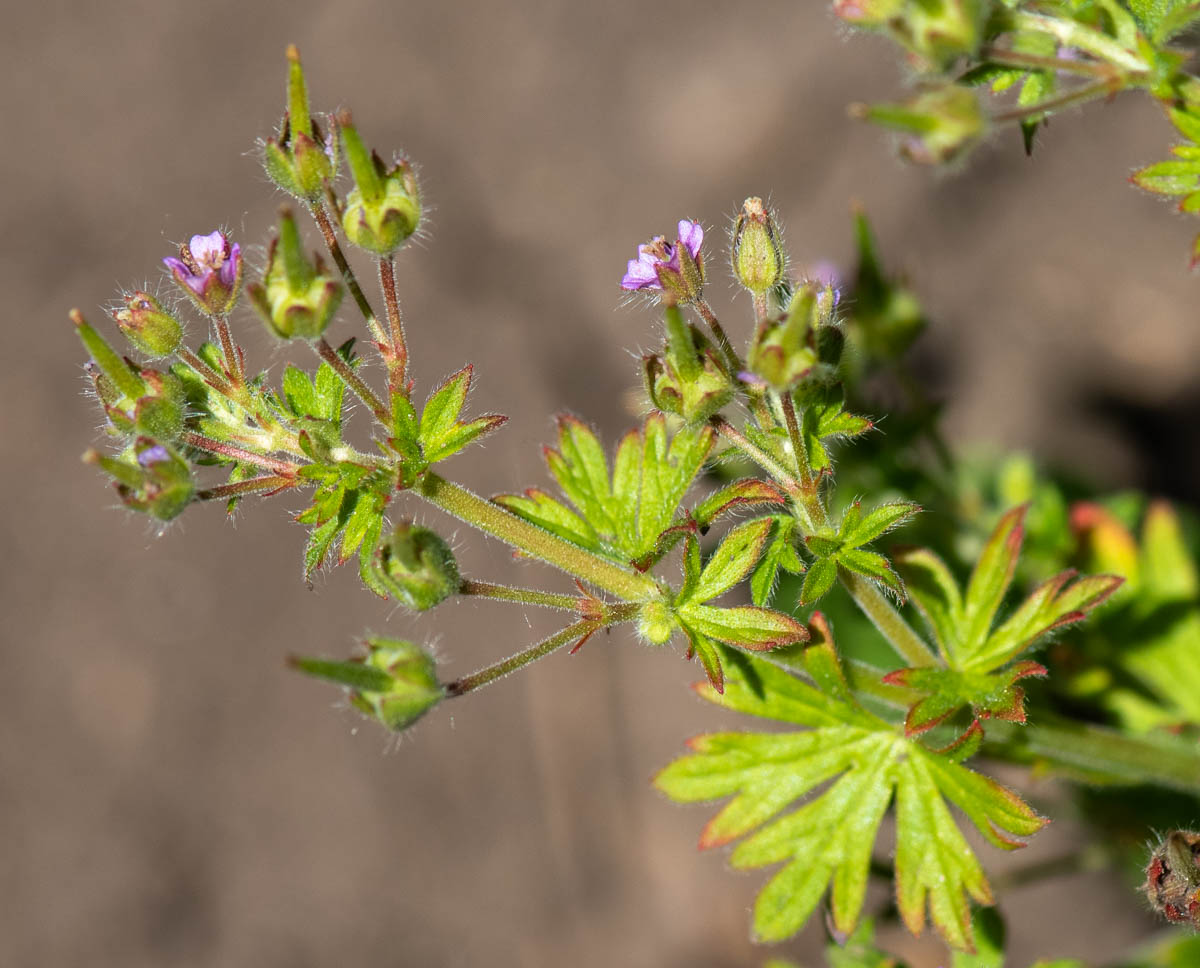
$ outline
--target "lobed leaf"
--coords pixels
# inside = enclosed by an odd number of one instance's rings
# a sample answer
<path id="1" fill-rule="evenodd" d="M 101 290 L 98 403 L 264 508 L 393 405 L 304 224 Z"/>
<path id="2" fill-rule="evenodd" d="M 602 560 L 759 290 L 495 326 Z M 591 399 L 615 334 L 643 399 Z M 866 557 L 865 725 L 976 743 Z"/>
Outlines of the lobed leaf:
<path id="1" fill-rule="evenodd" d="M 813 644 L 805 650 L 805 667 L 820 689 L 763 660 L 744 655 L 728 663 L 723 694 L 706 684 L 699 694 L 725 708 L 809 727 L 800 733 L 718 733 L 691 740 L 690 753 L 663 769 L 654 783 L 669 796 L 684 803 L 731 798 L 702 831 L 701 847 L 711 847 L 743 838 L 730 856 L 737 869 L 783 864 L 763 888 L 754 907 L 754 931 L 759 940 L 781 941 L 800 929 L 828 890 L 835 929 L 852 932 L 862 911 L 873 846 L 889 804 L 896 804 L 896 899 L 907 926 L 918 934 L 928 913 L 940 933 L 956 948 L 972 947 L 970 900 L 990 904 L 992 894 L 978 862 L 949 811 L 952 802 L 995 845 L 1012 849 L 1046 822 L 1009 790 L 957 763 L 953 756 L 934 752 L 906 738 L 858 705 L 849 691 L 823 618 L 813 626 Z"/>
<path id="2" fill-rule="evenodd" d="M 690 593 L 689 598 L 698 602 L 704 602 L 724 594 L 745 578 L 756 565 L 773 523 L 771 518 L 760 518 L 743 523 L 728 532 L 704 567 L 695 586 Z"/>

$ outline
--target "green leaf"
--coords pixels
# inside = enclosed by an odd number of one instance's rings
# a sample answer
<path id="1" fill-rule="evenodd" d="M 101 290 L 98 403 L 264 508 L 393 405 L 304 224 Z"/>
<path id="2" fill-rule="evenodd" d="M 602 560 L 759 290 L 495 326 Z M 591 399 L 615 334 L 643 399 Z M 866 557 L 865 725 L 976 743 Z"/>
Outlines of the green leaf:
<path id="1" fill-rule="evenodd" d="M 1005 956 L 1006 927 L 1003 918 L 994 908 L 984 908 L 977 911 L 973 919 L 976 950 L 973 954 L 959 951 L 953 952 L 951 968 L 1004 968 Z"/>
<path id="2" fill-rule="evenodd" d="M 718 597 L 731 589 L 750 573 L 757 562 L 773 523 L 771 518 L 759 518 L 744 523 L 731 530 L 724 538 L 705 566 L 689 596 L 689 600 L 704 602 Z"/>
<path id="3" fill-rule="evenodd" d="M 774 590 L 776 579 L 780 569 L 793 574 L 802 574 L 805 570 L 805 566 L 798 556 L 793 540 L 795 529 L 795 519 L 790 516 L 780 515 L 772 517 L 773 526 L 769 540 L 751 578 L 751 599 L 756 606 L 767 606 Z"/>
<path id="4" fill-rule="evenodd" d="M 910 709 L 905 726 L 910 735 L 924 732 L 964 706 L 970 706 L 976 716 L 1024 722 L 1023 690 L 1014 683 L 1025 676 L 1046 674 L 1045 668 L 1033 661 L 1014 662 L 1016 658 L 1053 630 L 1079 621 L 1111 596 L 1123 581 L 1119 576 L 1101 575 L 1078 578 L 1073 571 L 1064 572 L 1040 584 L 1005 622 L 993 628 L 995 617 L 1012 580 L 1022 542 L 1025 505 L 1005 514 L 987 541 L 971 577 L 965 596 L 961 596 L 947 566 L 928 550 L 906 550 L 897 555 L 897 565 L 918 608 L 933 633 L 939 648 L 939 664 L 928 667 L 898 670 L 887 675 L 884 681 L 913 689 L 923 696 Z"/>
<path id="5" fill-rule="evenodd" d="M 713 446 L 714 432 L 711 427 L 684 429 L 669 439 L 662 414 L 653 414 L 640 429 L 628 432 L 618 445 L 610 480 L 608 464 L 597 436 L 585 425 L 570 416 L 559 419 L 559 449 L 545 448 L 547 464 L 574 511 L 538 491 L 527 491 L 524 497 L 504 494 L 495 500 L 516 513 L 588 549 L 627 564 L 647 569 L 678 540 L 679 531 L 664 540 L 664 535 L 681 526 L 694 528 L 679 506 Z M 709 510 L 719 514 L 720 508 L 714 504 Z"/>
<path id="6" fill-rule="evenodd" d="M 900 502 L 886 503 L 873 508 L 863 515 L 859 503 L 855 502 L 852 506 L 855 513 L 849 523 L 844 519 L 839 537 L 845 547 L 856 548 L 875 540 L 884 534 L 901 526 L 921 511 L 920 505 L 910 502 Z"/>
<path id="7" fill-rule="evenodd" d="M 996 613 L 1011 582 L 1024 535 L 1023 522 L 1028 506 L 1021 506 L 1010 511 L 1003 516 L 984 547 L 966 590 L 963 603 L 963 621 L 961 629 L 961 647 L 964 652 L 972 653 L 982 645 Z"/>
<path id="8" fill-rule="evenodd" d="M 322 416 L 313 385 L 306 374 L 294 366 L 289 365 L 285 370 L 281 383 L 284 402 L 293 415 L 300 417 L 306 416 L 317 417 Z"/>
<path id="9" fill-rule="evenodd" d="M 749 478 L 736 481 L 720 489 L 696 506 L 692 514 L 696 524 L 703 532 L 720 516 L 733 510 L 745 507 L 773 504 L 786 504 L 786 496 L 774 485 L 761 479 Z"/>
<path id="10" fill-rule="evenodd" d="M 901 600 L 905 597 L 905 587 L 899 576 L 892 568 L 886 558 L 879 554 L 858 549 L 842 550 L 836 558 L 840 566 L 870 579 L 883 586 Z"/>
<path id="11" fill-rule="evenodd" d="M 486 415 L 464 424 L 459 419 L 469 391 L 474 367 L 468 365 L 450 377 L 431 394 L 422 411 L 417 435 L 426 464 L 432 464 L 445 459 L 460 451 L 473 441 L 494 430 L 506 422 L 507 418 L 497 414 Z"/>
<path id="12" fill-rule="evenodd" d="M 808 638 L 808 630 L 795 619 L 783 613 L 753 606 L 722 608 L 689 602 L 678 607 L 678 615 L 684 625 L 708 637 L 745 649 L 762 651 L 803 641 Z"/>
<path id="13" fill-rule="evenodd" d="M 807 605 L 816 602 L 830 590 L 837 578 L 837 561 L 832 558 L 819 558 L 809 566 L 801 591 L 800 600 L 802 604 Z"/>
<path id="14" fill-rule="evenodd" d="M 1200 163 L 1188 160 L 1177 160 L 1160 162 L 1139 170 L 1130 176 L 1130 180 L 1142 189 L 1159 194 L 1168 195 L 1190 194 L 1200 188 Z"/>
<path id="15" fill-rule="evenodd" d="M 492 500 L 529 521 L 567 540 L 585 547 L 598 547 L 599 540 L 594 529 L 582 518 L 548 494 L 538 489 L 530 488 L 522 495 L 498 495 Z"/>
<path id="16" fill-rule="evenodd" d="M 955 804 L 992 844 L 1011 849 L 1046 822 L 1006 788 L 903 736 L 855 703 L 844 678 L 826 626 L 814 626 L 813 643 L 805 652 L 805 666 L 821 689 L 751 655 L 727 664 L 723 695 L 708 684 L 698 690 L 703 697 L 729 709 L 811 728 L 805 732 L 723 733 L 700 736 L 690 742 L 691 753 L 671 764 L 656 777 L 656 786 L 676 801 L 691 802 L 732 798 L 704 829 L 700 845 L 708 848 L 744 837 L 730 856 L 734 868 L 754 868 L 783 863 L 763 889 L 753 909 L 755 934 L 762 941 L 780 941 L 799 931 L 829 889 L 834 923 L 838 931 L 853 931 L 861 913 L 875 839 L 890 802 L 896 805 L 896 896 L 905 924 L 918 933 L 928 912 L 934 924 L 952 946 L 969 949 L 973 941 L 968 898 L 990 904 L 991 893 L 976 857 L 952 818 L 948 805 Z"/>

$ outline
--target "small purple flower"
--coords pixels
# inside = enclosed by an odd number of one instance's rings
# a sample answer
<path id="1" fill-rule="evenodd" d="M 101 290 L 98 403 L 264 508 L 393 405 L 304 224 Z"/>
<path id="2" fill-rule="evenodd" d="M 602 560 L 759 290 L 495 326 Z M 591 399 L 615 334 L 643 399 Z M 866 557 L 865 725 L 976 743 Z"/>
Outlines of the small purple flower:
<path id="1" fill-rule="evenodd" d="M 162 444 L 153 444 L 138 452 L 137 457 L 138 464 L 143 468 L 147 468 L 154 464 L 169 461 L 172 456 Z"/>
<path id="2" fill-rule="evenodd" d="M 839 268 L 834 262 L 823 260 L 814 264 L 807 273 L 808 281 L 819 286 L 824 290 L 831 290 L 833 295 L 833 307 L 838 307 L 841 296 L 840 289 L 841 281 Z"/>
<path id="3" fill-rule="evenodd" d="M 679 221 L 677 240 L 673 244 L 666 241 L 665 236 L 657 236 L 649 242 L 638 246 L 638 257 L 628 261 L 626 273 L 621 282 L 621 288 L 632 291 L 670 289 L 682 303 L 698 297 L 703 279 L 702 261 L 699 255 L 705 232 L 699 223 L 684 219 Z M 680 255 L 686 251 L 686 258 Z"/>
<path id="4" fill-rule="evenodd" d="M 179 258 L 167 257 L 162 259 L 176 282 L 202 311 L 210 315 L 221 315 L 229 311 L 236 299 L 242 276 L 242 262 L 239 244 L 232 244 L 223 232 L 217 230 L 207 235 L 194 235 L 186 245 L 181 246 Z"/>

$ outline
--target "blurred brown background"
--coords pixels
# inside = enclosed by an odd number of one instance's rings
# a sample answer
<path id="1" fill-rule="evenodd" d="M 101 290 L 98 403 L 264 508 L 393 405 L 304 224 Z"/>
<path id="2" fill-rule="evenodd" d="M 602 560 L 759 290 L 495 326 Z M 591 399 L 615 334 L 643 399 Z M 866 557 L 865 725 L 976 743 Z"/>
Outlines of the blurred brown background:
<path id="1" fill-rule="evenodd" d="M 180 239 L 222 223 L 246 244 L 262 239 L 279 201 L 256 164 L 253 139 L 269 134 L 283 107 L 284 44 L 300 45 L 317 107 L 351 106 L 367 139 L 417 158 L 433 210 L 430 241 L 403 254 L 399 277 L 421 392 L 468 360 L 478 363 L 474 407 L 512 416 L 503 434 L 451 466 L 458 478 L 485 494 L 544 482 L 537 452 L 560 409 L 587 415 L 611 440 L 628 422 L 617 397 L 637 379 L 630 351 L 655 339 L 653 314 L 622 305 L 617 282 L 636 243 L 689 215 L 709 224 L 714 296 L 732 332 L 746 332 L 747 304 L 732 297 L 720 269 L 725 221 L 746 194 L 771 195 L 797 263 L 850 257 L 848 202 L 857 196 L 874 216 L 887 259 L 911 273 L 936 322 L 921 349 L 958 441 L 1027 448 L 1110 483 L 1138 482 L 1186 496 L 1195 478 L 1187 435 L 1199 400 L 1194 283 L 1185 270 L 1192 226 L 1123 184 L 1128 170 L 1164 155 L 1170 132 L 1153 107 L 1133 98 L 1056 121 L 1029 162 L 1012 134 L 981 152 L 967 172 L 942 176 L 893 161 L 885 137 L 846 118 L 846 102 L 892 95 L 902 74 L 885 43 L 846 36 L 820 1 L 570 3 L 264 2 L 77 4 L 48 0 L 8 11 L 0 49 L 6 353 L 0 359 L 0 449 L 4 479 L 0 765 L 0 965 L 744 966 L 781 954 L 816 962 L 820 925 L 775 953 L 748 944 L 748 908 L 763 875 L 736 876 L 693 847 L 707 812 L 670 806 L 647 783 L 692 734 L 718 722 L 685 688 L 697 670 L 617 633 L 435 714 L 397 745 L 333 701 L 336 692 L 285 670 L 288 651 L 345 655 L 365 629 L 434 640 L 451 674 L 462 674 L 552 629 L 545 616 L 498 604 L 448 608 L 416 620 L 371 600 L 347 568 L 302 586 L 294 500 L 248 506 L 229 523 L 218 506 L 196 508 L 162 535 L 118 508 L 98 473 L 77 463 L 100 418 L 87 398 L 67 308 L 80 304 L 96 321 L 118 287 L 159 279 L 159 261 Z M 1137 898 L 1099 878 L 1079 878 L 1009 896 L 1015 965 L 1037 956 L 1110 954 L 1149 929 Z M 453 527 L 466 573 L 491 580 L 511 573 L 507 552 Z M 255 362 L 280 372 L 285 357 L 246 315 L 239 328 Z M 1092 892 L 1050 927 L 1043 916 L 1067 889 Z M 1156 434 L 1177 448 L 1171 461 L 1149 460 L 1138 438 Z M 909 943 L 916 964 L 941 964 L 939 947 Z M 524 579 L 564 587 L 561 577 L 521 564 Z M 356 332 L 349 312 L 333 336 Z"/>

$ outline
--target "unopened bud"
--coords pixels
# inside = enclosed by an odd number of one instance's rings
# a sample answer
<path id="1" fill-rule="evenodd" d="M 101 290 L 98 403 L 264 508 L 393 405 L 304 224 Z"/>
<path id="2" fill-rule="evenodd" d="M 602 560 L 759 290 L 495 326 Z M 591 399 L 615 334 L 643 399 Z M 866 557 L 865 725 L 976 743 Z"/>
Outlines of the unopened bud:
<path id="1" fill-rule="evenodd" d="M 186 397 L 182 382 L 173 374 L 147 369 L 140 373 L 148 391 L 136 403 L 133 410 L 133 420 L 135 428 L 140 434 L 162 441 L 175 441 L 184 428 Z"/>
<path id="2" fill-rule="evenodd" d="M 409 522 L 401 522 L 390 537 L 379 549 L 376 573 L 381 583 L 395 599 L 413 610 L 422 611 L 430 609 L 458 591 L 461 581 L 455 558 L 448 544 L 432 529 Z"/>
<path id="3" fill-rule="evenodd" d="M 774 288 L 782 279 L 785 265 L 785 254 L 780 243 L 776 222 L 771 213 L 765 209 L 761 198 L 751 197 L 746 200 L 735 224 L 732 243 L 731 258 L 735 277 L 744 288 L 755 294 L 762 294 Z"/>
<path id="4" fill-rule="evenodd" d="M 369 152 L 359 135 L 347 111 L 337 117 L 347 157 L 356 185 L 347 196 L 343 219 L 344 231 L 351 242 L 377 255 L 390 256 L 405 243 L 418 228 L 422 212 L 419 188 L 413 167 L 407 159 L 403 158 L 388 167 L 376 152 Z"/>
<path id="5" fill-rule="evenodd" d="M 445 691 L 437 679 L 435 662 L 428 650 L 410 641 L 385 638 L 371 638 L 366 641 L 368 652 L 361 660 L 339 661 L 310 658 L 292 658 L 291 664 L 305 674 L 345 686 L 349 691 L 351 704 L 369 717 L 396 731 L 405 730 L 445 697 Z"/>
<path id="6" fill-rule="evenodd" d="M 638 614 L 637 627 L 638 634 L 649 643 L 655 645 L 663 645 L 669 640 L 678 627 L 678 623 L 670 608 L 662 601 L 653 601 L 642 606 Z"/>
<path id="7" fill-rule="evenodd" d="M 679 308 L 672 304 L 665 307 L 664 318 L 668 334 L 663 356 L 653 355 L 644 358 L 644 376 L 647 395 L 658 410 L 679 416 L 690 424 L 701 424 L 732 400 L 735 387 L 732 377 L 713 346 L 702 333 L 685 322 Z"/>
<path id="8" fill-rule="evenodd" d="M 157 299 L 145 292 L 138 290 L 124 296 L 124 307 L 113 312 L 113 317 L 128 340 L 147 357 L 155 359 L 170 355 L 178 348 L 182 340 L 183 330 L 181 323 L 163 307 Z"/>
<path id="9" fill-rule="evenodd" d="M 932 88 L 906 102 L 898 104 L 856 105 L 850 110 L 853 115 L 899 131 L 908 135 L 901 143 L 900 153 L 909 160 L 923 164 L 943 164 L 961 157 L 986 134 L 987 122 L 976 91 L 960 85 L 949 84 Z"/>
<path id="10" fill-rule="evenodd" d="M 263 163 L 266 173 L 277 186 L 301 200 L 315 202 L 321 198 L 325 182 L 333 180 L 337 169 L 337 140 L 332 131 L 326 138 L 310 111 L 305 80 L 297 48 L 293 44 L 286 49 L 289 65 L 287 92 L 288 107 L 281 124 L 278 136 L 263 143 Z"/>
<path id="11" fill-rule="evenodd" d="M 792 389 L 817 366 L 820 359 L 817 336 L 828 317 L 825 307 L 833 301 L 821 298 L 821 293 L 815 285 L 807 283 L 796 288 L 783 319 L 770 319 L 763 322 L 757 330 L 748 355 L 748 366 L 753 373 L 777 390 L 784 391 Z"/>
<path id="12" fill-rule="evenodd" d="M 342 298 L 342 286 L 338 280 L 326 273 L 324 263 L 318 254 L 312 261 L 305 254 L 294 217 L 287 207 L 280 211 L 279 233 L 270 243 L 267 266 L 261 282 L 247 286 L 247 293 L 254 308 L 276 335 L 284 339 L 300 338 L 312 340 L 320 337 L 332 318 Z"/>
<path id="13" fill-rule="evenodd" d="M 192 500 L 194 489 L 188 464 L 166 445 L 147 437 L 139 437 L 129 449 L 118 458 L 109 457 L 92 450 L 84 455 L 84 461 L 99 466 L 111 476 L 123 503 L 131 509 L 146 513 L 162 521 L 168 521 L 179 515 Z"/>

